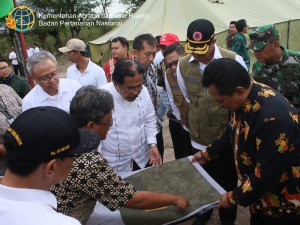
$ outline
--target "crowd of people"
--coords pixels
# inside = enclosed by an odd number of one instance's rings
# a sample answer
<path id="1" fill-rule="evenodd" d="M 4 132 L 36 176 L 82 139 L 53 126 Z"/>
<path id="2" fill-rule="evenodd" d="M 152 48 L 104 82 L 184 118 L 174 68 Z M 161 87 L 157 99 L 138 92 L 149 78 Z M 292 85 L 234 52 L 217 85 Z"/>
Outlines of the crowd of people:
<path id="1" fill-rule="evenodd" d="M 236 221 L 238 205 L 249 208 L 251 225 L 300 224 L 300 127 L 298 118 L 300 110 L 300 52 L 288 50 L 280 45 L 278 32 L 274 25 L 265 25 L 250 31 L 248 44 L 245 37 L 249 27 L 246 20 L 231 21 L 226 49 L 216 45 L 215 27 L 208 19 L 198 19 L 191 22 L 187 28 L 185 44 L 181 44 L 177 35 L 172 33 L 162 34 L 156 38 L 150 33 L 141 34 L 134 38 L 132 45 L 132 55 L 129 54 L 129 43 L 125 37 L 116 37 L 111 40 L 112 58 L 105 63 L 103 69 L 86 56 L 86 45 L 82 40 L 74 38 L 69 40 L 65 47 L 59 48 L 73 64 L 67 69 L 66 79 L 61 77 L 55 56 L 48 51 L 28 48 L 27 72 L 34 79 L 35 87 L 30 87 L 28 80 L 20 76 L 16 68 L 16 54 L 10 54 L 9 61 L 0 58 L 0 224 L 86 224 L 97 201 L 113 211 L 123 207 L 138 209 L 151 209 L 171 205 L 185 211 L 189 205 L 189 199 L 171 193 L 159 193 L 140 190 L 121 178 L 121 175 L 163 163 L 164 147 L 162 120 L 168 119 L 170 132 L 176 159 L 193 155 L 192 162 L 198 162 L 214 180 L 222 186 L 226 192 L 220 198 L 218 205 L 220 224 L 233 225 Z M 193 225 L 206 225 L 214 209 L 194 217 Z M 248 49 L 252 49 L 256 60 L 251 71 Z"/>

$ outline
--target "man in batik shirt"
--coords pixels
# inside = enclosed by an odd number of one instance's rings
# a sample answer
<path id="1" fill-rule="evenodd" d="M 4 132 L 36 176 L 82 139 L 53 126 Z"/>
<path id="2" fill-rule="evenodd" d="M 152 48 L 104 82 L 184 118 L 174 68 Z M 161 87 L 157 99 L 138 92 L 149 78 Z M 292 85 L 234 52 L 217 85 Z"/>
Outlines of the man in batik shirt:
<path id="1" fill-rule="evenodd" d="M 263 84 L 253 82 L 245 69 L 232 59 L 215 59 L 205 69 L 202 82 L 214 100 L 221 106 L 231 111 L 231 119 L 222 135 L 205 150 L 194 155 L 192 161 L 198 161 L 202 166 L 227 151 L 234 151 L 236 170 L 242 185 L 222 195 L 217 208 L 229 208 L 237 205 L 250 206 L 251 218 L 251 225 L 269 225 L 300 224 L 300 128 L 297 111 L 279 92 Z"/>

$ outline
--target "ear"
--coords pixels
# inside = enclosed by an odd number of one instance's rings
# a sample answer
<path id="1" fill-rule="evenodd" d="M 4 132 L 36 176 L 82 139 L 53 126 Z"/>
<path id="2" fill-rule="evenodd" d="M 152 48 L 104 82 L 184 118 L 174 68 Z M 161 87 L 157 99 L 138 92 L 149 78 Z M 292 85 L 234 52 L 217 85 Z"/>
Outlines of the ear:
<path id="1" fill-rule="evenodd" d="M 135 49 L 133 49 L 133 55 L 136 57 L 139 51 Z"/>
<path id="2" fill-rule="evenodd" d="M 94 127 L 96 123 L 93 121 L 89 121 L 84 128 L 90 130 L 94 130 Z"/>
<path id="3" fill-rule="evenodd" d="M 55 177 L 55 176 L 57 172 L 57 159 L 54 159 L 50 160 L 50 161 L 46 163 L 45 168 L 45 172 L 46 176 L 51 178 L 52 176 L 52 178 Z"/>
<path id="4" fill-rule="evenodd" d="M 242 87 L 239 86 L 235 88 L 235 92 L 234 93 L 238 98 L 242 98 L 242 95 L 243 97 L 245 93 L 245 89 Z"/>
<path id="5" fill-rule="evenodd" d="M 211 42 L 211 44 L 215 44 L 216 42 L 216 38 L 214 38 Z"/>

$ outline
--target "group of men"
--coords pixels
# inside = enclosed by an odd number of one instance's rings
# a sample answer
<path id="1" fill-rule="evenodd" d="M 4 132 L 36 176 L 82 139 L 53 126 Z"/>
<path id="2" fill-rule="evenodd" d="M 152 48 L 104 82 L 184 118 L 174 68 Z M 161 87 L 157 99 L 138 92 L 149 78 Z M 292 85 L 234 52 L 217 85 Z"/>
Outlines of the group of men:
<path id="1" fill-rule="evenodd" d="M 128 42 L 119 37 L 112 41 L 113 58 L 105 64 L 104 70 L 85 57 L 85 43 L 78 39 L 71 39 L 60 51 L 65 53 L 74 64 L 67 69 L 67 79 L 61 79 L 56 60 L 51 53 L 44 51 L 34 54 L 28 59 L 27 70 L 37 84 L 22 100 L 19 96 L 11 94 L 12 88 L 1 88 L 1 121 L 6 129 L 1 130 L 0 154 L 6 155 L 6 164 L 0 165 L 7 168 L 4 177 L 0 179 L 0 211 L 6 224 L 12 216 L 15 224 L 25 223 L 35 215 L 37 225 L 44 219 L 49 223 L 63 221 L 67 224 L 79 224 L 76 220 L 54 213 L 52 207 L 65 214 L 76 218 L 85 225 L 97 200 L 113 211 L 122 206 L 131 208 L 146 209 L 170 205 L 183 209 L 188 208 L 188 200 L 181 196 L 138 191 L 129 183 L 122 180 L 118 175 L 162 163 L 163 147 L 161 120 L 158 116 L 157 69 L 153 62 L 157 51 L 157 40 L 150 34 L 141 34 L 133 40 L 133 59 L 128 54 Z M 251 43 L 248 47 L 253 50 L 257 61 L 253 66 L 253 81 L 248 72 L 249 67 L 244 57 L 234 52 L 216 45 L 214 25 L 207 19 L 197 19 L 189 24 L 184 48 L 177 40 L 163 47 L 164 84 L 170 105 L 169 123 L 176 159 L 194 154 L 192 161 L 198 161 L 211 176 L 227 191 L 221 198 L 217 206 L 222 224 L 234 224 L 238 205 L 249 206 L 252 225 L 299 224 L 300 218 L 300 127 L 298 120 L 300 97 L 299 92 L 300 54 L 280 47 L 278 32 L 272 24 L 257 28 L 249 35 Z M 194 219 L 193 225 L 206 224 L 211 215 L 212 209 Z M 9 64 L 0 60 L 0 75 L 13 73 L 8 70 Z M 21 212 L 25 208 L 24 218 L 13 217 L 13 213 Z M 38 191 L 49 189 L 56 195 L 58 206 L 52 194 Z M 19 203 L 22 207 L 14 211 Z"/>

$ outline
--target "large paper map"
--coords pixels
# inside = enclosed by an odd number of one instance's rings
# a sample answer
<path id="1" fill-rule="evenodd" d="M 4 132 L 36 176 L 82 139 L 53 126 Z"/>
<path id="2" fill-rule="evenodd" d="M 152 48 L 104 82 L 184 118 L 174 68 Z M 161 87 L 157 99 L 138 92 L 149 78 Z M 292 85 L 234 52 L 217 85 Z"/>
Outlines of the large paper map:
<path id="1" fill-rule="evenodd" d="M 139 190 L 144 190 L 182 195 L 186 197 L 189 201 L 190 205 L 187 211 L 183 212 L 175 207 L 171 206 L 150 210 L 141 210 L 122 208 L 118 212 L 108 213 L 110 212 L 98 203 L 93 214 L 89 220 L 88 225 L 98 225 L 102 224 L 121 225 L 150 225 L 173 224 L 186 220 L 198 213 L 200 214 L 215 206 L 216 202 L 220 199 L 220 194 L 224 193 L 224 191 L 197 163 L 192 164 L 188 158 L 181 159 L 165 163 L 142 171 L 130 176 L 124 179 L 129 181 Z"/>

